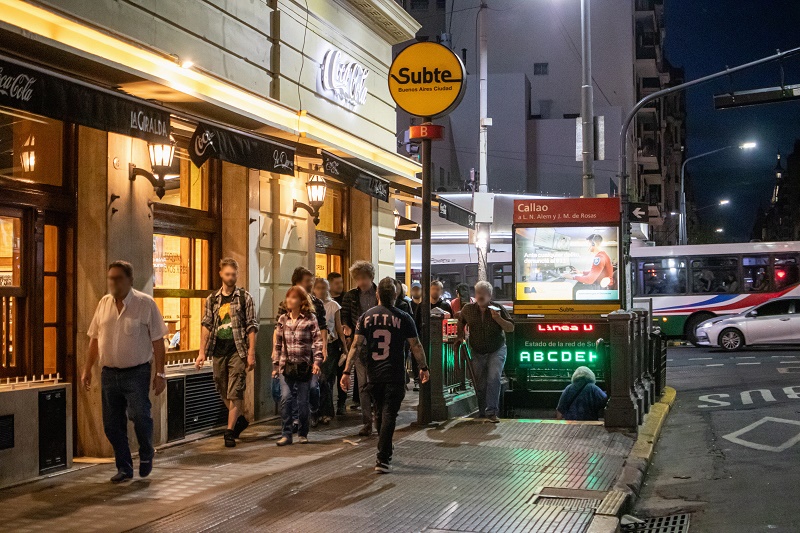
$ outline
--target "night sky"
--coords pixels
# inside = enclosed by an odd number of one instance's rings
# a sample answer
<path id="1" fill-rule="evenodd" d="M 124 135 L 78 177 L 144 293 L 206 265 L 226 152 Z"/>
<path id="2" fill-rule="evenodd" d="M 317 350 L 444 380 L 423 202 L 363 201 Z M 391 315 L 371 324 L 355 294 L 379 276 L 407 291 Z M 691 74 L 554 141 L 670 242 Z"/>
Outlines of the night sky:
<path id="1" fill-rule="evenodd" d="M 725 227 L 725 241 L 748 242 L 758 205 L 767 205 L 774 182 L 773 171 L 778 150 L 784 157 L 792 151 L 795 139 L 800 139 L 800 100 L 758 106 L 715 111 L 711 95 L 720 93 L 780 85 L 779 63 L 775 62 L 733 76 L 732 82 L 725 78 L 691 89 L 687 94 L 687 156 L 692 156 L 731 144 L 752 140 L 758 142 L 758 149 L 747 152 L 731 150 L 694 161 L 686 166 L 698 207 L 714 204 L 721 198 L 730 198 L 731 206 L 708 208 L 699 213 L 703 224 L 710 227 Z M 800 46 L 800 0 L 665 0 L 666 33 L 665 54 L 674 66 L 684 67 L 687 81 L 773 54 L 777 49 L 786 50 Z M 784 61 L 785 84 L 800 84 L 800 54 Z"/>

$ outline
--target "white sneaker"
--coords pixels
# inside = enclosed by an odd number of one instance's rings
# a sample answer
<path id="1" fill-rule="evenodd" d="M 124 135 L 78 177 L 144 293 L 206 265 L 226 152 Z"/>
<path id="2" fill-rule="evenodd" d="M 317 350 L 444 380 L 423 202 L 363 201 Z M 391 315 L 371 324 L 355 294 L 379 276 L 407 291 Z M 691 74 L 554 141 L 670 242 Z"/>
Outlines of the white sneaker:
<path id="1" fill-rule="evenodd" d="M 388 463 L 376 462 L 376 466 L 374 467 L 374 471 L 381 474 L 387 474 L 391 472 L 391 467 Z"/>

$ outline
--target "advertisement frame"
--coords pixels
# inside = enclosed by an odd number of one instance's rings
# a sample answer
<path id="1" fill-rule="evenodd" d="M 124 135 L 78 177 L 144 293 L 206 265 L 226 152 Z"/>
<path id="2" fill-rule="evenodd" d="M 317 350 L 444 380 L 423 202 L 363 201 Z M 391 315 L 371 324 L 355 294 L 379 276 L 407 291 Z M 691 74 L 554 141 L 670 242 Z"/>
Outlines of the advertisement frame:
<path id="1" fill-rule="evenodd" d="M 512 225 L 512 273 L 514 284 L 513 306 L 515 315 L 557 315 L 561 316 L 578 315 L 591 315 L 606 314 L 622 308 L 623 296 L 619 290 L 617 299 L 611 300 L 517 300 L 517 229 L 549 227 L 579 228 L 591 225 L 615 228 L 617 239 L 618 261 L 617 268 L 619 273 L 623 272 L 620 268 L 624 263 L 621 226 L 618 208 L 614 218 L 601 218 L 595 221 L 585 220 L 577 220 L 570 218 L 555 223 L 541 222 L 530 222 L 520 223 L 516 222 L 518 206 L 523 203 L 530 203 L 530 200 L 514 200 L 515 221 Z M 615 200 L 618 206 L 619 198 L 598 198 L 582 199 L 567 199 L 535 200 L 540 203 L 563 202 L 571 206 L 588 205 L 595 201 L 602 201 Z M 595 202 L 594 207 L 598 207 L 598 214 L 608 210 L 608 206 Z"/>

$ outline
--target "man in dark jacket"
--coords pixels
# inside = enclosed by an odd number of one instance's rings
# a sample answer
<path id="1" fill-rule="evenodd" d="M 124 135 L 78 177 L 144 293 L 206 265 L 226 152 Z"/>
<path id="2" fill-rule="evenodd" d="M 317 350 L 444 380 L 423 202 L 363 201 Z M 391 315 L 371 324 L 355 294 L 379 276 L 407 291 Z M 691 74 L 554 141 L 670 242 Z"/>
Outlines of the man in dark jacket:
<path id="1" fill-rule="evenodd" d="M 374 266 L 366 261 L 356 261 L 350 268 L 350 273 L 356 287 L 345 293 L 340 314 L 345 336 L 352 337 L 355 331 L 359 319 L 364 312 L 378 305 L 377 288 L 374 282 L 375 272 Z M 361 405 L 363 427 L 358 433 L 362 436 L 370 436 L 372 432 L 372 398 L 367 388 L 368 384 L 367 372 L 363 357 L 364 353 L 359 353 L 355 360 L 356 379 L 353 386 L 354 387 L 353 400 Z"/>

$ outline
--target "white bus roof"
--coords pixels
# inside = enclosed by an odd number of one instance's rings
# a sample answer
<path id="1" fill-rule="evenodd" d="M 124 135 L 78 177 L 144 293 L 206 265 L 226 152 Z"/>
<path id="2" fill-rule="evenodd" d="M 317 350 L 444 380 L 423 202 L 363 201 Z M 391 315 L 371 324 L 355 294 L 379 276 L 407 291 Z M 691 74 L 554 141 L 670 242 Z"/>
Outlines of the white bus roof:
<path id="1" fill-rule="evenodd" d="M 800 252 L 800 241 L 787 241 L 783 242 L 761 242 L 694 245 L 641 247 L 631 248 L 631 256 L 636 258 L 643 257 L 674 257 L 708 255 L 745 254 L 795 252 Z"/>

